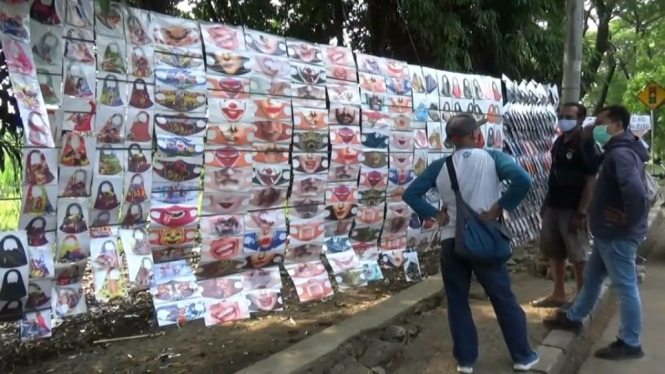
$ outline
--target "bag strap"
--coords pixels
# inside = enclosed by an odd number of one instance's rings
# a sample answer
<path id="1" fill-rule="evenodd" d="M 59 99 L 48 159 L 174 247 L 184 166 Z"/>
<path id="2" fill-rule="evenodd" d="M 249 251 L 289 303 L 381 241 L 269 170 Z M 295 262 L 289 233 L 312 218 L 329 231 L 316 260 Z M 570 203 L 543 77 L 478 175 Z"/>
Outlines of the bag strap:
<path id="1" fill-rule="evenodd" d="M 451 183 L 451 187 L 453 191 L 458 192 L 459 190 L 459 186 L 453 161 L 453 155 L 451 155 L 446 158 L 446 161 L 445 161 L 448 173 Z"/>

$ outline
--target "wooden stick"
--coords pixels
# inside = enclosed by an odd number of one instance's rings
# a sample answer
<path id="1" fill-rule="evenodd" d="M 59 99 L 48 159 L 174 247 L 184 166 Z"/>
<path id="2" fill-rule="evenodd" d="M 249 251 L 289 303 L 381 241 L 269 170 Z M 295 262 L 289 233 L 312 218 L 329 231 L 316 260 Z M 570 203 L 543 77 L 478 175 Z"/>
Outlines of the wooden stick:
<path id="1" fill-rule="evenodd" d="M 144 334 L 140 335 L 137 335 L 133 336 L 123 337 L 108 339 L 104 339 L 92 342 L 94 343 L 92 344 L 100 344 L 114 342 L 128 340 L 138 339 L 148 337 L 149 337 L 153 334 Z"/>

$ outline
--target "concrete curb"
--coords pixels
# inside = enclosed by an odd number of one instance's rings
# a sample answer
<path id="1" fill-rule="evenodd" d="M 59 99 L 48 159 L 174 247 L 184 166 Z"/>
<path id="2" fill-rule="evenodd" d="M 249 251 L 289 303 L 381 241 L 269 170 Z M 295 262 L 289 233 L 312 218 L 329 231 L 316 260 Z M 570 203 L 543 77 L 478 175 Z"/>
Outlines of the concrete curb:
<path id="1" fill-rule="evenodd" d="M 396 294 L 374 306 L 355 315 L 308 338 L 301 341 L 290 347 L 236 373 L 237 374 L 289 374 L 296 373 L 305 369 L 311 364 L 327 355 L 335 352 L 340 345 L 357 335 L 365 331 L 374 329 L 388 324 L 393 320 L 408 312 L 418 304 L 436 296 L 443 291 L 443 285 L 440 273 L 430 277 Z"/>
<path id="2" fill-rule="evenodd" d="M 533 372 L 543 374 L 556 374 L 560 373 L 568 357 L 572 352 L 579 339 L 577 335 L 571 332 L 556 330 L 551 330 L 537 349 L 540 356 L 540 362 L 530 370 Z M 659 244 L 659 239 L 662 235 L 663 213 L 660 207 L 660 202 L 659 200 L 649 212 L 648 223 L 649 231 L 646 239 L 638 251 L 639 254 L 645 257 Z M 584 322 L 584 328 L 587 329 L 592 320 L 596 317 L 600 310 L 599 306 L 602 306 L 610 300 L 610 293 L 608 289 L 608 283 L 606 283 L 601 290 L 601 294 L 591 314 Z"/>

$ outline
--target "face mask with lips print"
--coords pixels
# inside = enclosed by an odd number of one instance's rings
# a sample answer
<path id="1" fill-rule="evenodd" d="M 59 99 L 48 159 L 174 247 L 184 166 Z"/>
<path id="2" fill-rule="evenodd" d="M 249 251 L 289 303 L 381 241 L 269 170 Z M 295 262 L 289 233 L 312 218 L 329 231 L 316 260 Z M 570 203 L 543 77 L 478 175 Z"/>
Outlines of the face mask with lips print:
<path id="1" fill-rule="evenodd" d="M 289 183 L 290 181 L 290 167 L 283 168 L 279 168 L 267 166 L 268 167 L 255 167 L 254 176 L 252 180 L 254 185 L 270 187 L 279 187 Z"/>
<path id="2" fill-rule="evenodd" d="M 224 51 L 226 52 L 218 52 L 206 53 L 207 67 L 211 70 L 229 76 L 244 76 L 251 72 L 252 67 L 254 63 L 252 59 L 249 55 L 244 55 L 238 52 Z"/>
<path id="3" fill-rule="evenodd" d="M 186 157 L 199 156 L 203 154 L 203 144 L 194 142 L 186 137 L 169 137 L 161 136 L 157 138 L 157 147 L 158 151 L 169 157 L 174 157 L 179 156 Z"/>
<path id="4" fill-rule="evenodd" d="M 250 232 L 244 234 L 244 246 L 245 250 L 255 252 L 271 252 L 283 250 L 285 246 L 288 233 L 286 229 L 276 229 L 266 232 L 268 233 Z"/>
<path id="5" fill-rule="evenodd" d="M 344 185 L 340 185 L 336 186 L 331 186 L 327 192 L 327 198 L 330 199 L 330 202 L 335 203 L 339 202 L 342 203 L 357 203 L 357 188 Z"/>
<path id="6" fill-rule="evenodd" d="M 329 118 L 331 124 L 350 125 L 359 125 L 360 121 L 359 112 L 359 108 L 351 106 L 343 106 L 339 107 L 335 107 L 334 110 L 331 107 Z"/>
<path id="7" fill-rule="evenodd" d="M 198 209 L 195 207 L 173 206 L 166 208 L 151 208 L 150 217 L 152 221 L 159 225 L 167 227 L 184 227 L 193 223 L 198 219 Z"/>
<path id="8" fill-rule="evenodd" d="M 406 185 L 413 181 L 416 177 L 414 169 L 405 170 L 401 169 L 390 169 L 388 175 L 388 180 L 391 185 L 402 186 Z"/>
<path id="9" fill-rule="evenodd" d="M 198 28 L 174 25 L 159 28 L 155 34 L 155 41 L 174 47 L 184 47 L 192 45 L 200 41 L 200 34 Z"/>
<path id="10" fill-rule="evenodd" d="M 256 145 L 253 154 L 252 159 L 254 163 L 263 164 L 270 164 L 272 165 L 285 164 L 289 163 L 289 147 L 286 145 L 282 146 L 278 145 L 267 144 L 265 145 Z"/>
<path id="11" fill-rule="evenodd" d="M 176 90 L 161 90 L 155 93 L 155 99 L 157 103 L 164 107 L 181 113 L 193 111 L 205 105 L 206 101 L 206 96 L 205 92 L 186 91 L 178 89 Z"/>
<path id="12" fill-rule="evenodd" d="M 156 174 L 165 179 L 172 182 L 184 182 L 200 178 L 202 171 L 201 165 L 188 163 L 182 160 L 172 161 L 156 160 L 153 169 Z"/>

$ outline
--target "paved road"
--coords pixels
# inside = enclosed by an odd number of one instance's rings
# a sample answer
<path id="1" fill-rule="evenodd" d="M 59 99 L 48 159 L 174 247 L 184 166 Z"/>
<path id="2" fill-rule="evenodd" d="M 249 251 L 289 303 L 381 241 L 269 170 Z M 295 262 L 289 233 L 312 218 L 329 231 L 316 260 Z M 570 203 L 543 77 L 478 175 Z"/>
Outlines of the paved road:
<path id="1" fill-rule="evenodd" d="M 665 331 L 665 288 L 665 266 L 664 262 L 654 263 L 650 262 L 647 267 L 647 277 L 641 288 L 642 301 L 644 314 L 643 335 L 643 346 L 646 356 L 639 360 L 616 362 L 600 360 L 593 357 L 588 358 L 577 374 L 627 374 L 631 373 L 642 374 L 660 374 L 665 373 L 665 347 L 664 343 Z M 600 340 L 595 344 L 592 351 L 605 346 L 615 340 L 619 322 L 619 313 L 617 313 L 609 324 L 607 329 Z"/>

